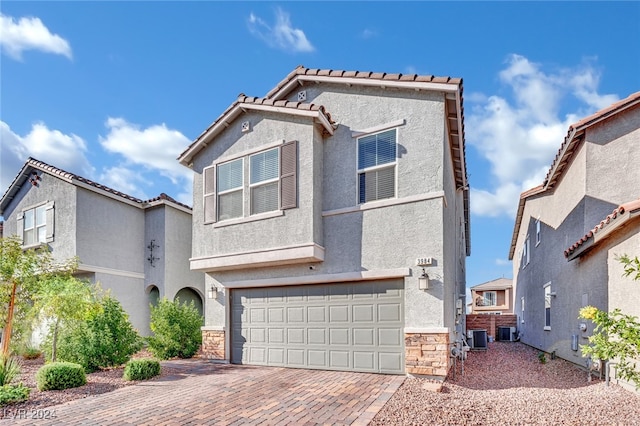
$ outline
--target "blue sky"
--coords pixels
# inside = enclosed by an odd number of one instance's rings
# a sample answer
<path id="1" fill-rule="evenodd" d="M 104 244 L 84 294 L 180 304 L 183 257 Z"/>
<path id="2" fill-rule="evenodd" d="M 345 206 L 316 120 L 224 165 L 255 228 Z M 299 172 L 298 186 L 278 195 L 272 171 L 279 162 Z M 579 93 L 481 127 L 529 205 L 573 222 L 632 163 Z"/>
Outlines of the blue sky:
<path id="1" fill-rule="evenodd" d="M 4 192 L 29 155 L 145 200 L 164 192 L 183 202 L 192 204 L 191 172 L 175 160 L 179 153 L 234 101 L 239 93 L 262 97 L 299 64 L 313 68 L 428 74 L 463 78 L 468 172 L 471 186 L 472 231 L 472 255 L 468 260 L 467 286 L 513 274 L 507 258 L 519 192 L 540 184 L 571 123 L 640 89 L 640 2 L 232 2 L 3 2 L 0 19 L 0 192 Z"/>

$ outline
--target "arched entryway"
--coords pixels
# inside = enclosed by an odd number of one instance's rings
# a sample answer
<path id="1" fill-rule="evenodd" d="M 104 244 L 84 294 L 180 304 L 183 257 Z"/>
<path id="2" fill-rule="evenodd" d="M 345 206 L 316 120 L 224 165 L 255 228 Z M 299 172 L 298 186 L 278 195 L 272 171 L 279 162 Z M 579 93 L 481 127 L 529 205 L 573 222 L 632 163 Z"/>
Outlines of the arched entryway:
<path id="1" fill-rule="evenodd" d="M 187 287 L 180 290 L 176 293 L 175 299 L 179 299 L 181 303 L 189 303 L 193 301 L 195 306 L 198 311 L 200 315 L 203 315 L 203 302 L 202 298 L 199 293 L 192 289 Z"/>
<path id="2" fill-rule="evenodd" d="M 151 285 L 147 290 L 148 297 L 148 301 L 152 306 L 156 306 L 160 297 L 160 293 L 158 287 L 154 285 Z"/>

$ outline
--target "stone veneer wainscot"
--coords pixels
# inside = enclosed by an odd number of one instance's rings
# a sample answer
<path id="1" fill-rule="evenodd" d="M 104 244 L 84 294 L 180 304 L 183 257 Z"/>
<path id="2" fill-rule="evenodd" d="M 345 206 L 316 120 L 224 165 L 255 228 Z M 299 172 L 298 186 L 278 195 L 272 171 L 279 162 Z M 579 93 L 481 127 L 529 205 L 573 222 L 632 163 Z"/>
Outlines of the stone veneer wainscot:
<path id="1" fill-rule="evenodd" d="M 412 374 L 438 376 L 446 376 L 449 369 L 449 333 L 405 333 L 405 354 L 406 374 Z"/>

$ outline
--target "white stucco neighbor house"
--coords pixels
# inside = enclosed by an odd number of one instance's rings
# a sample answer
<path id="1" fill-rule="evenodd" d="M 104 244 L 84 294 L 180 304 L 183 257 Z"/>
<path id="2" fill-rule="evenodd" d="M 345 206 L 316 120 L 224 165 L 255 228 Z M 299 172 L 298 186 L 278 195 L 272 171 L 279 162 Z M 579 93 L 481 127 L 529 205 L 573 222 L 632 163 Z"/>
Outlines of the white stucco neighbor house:
<path id="1" fill-rule="evenodd" d="M 206 297 L 203 351 L 211 358 L 234 363 L 402 374 L 446 375 L 450 364 L 450 345 L 464 327 L 465 261 L 470 252 L 468 186 L 465 160 L 462 80 L 446 77 L 312 69 L 299 66 L 262 98 L 239 96 L 179 157 L 180 162 L 194 171 L 193 242 L 191 270 L 205 272 Z"/>
<path id="2" fill-rule="evenodd" d="M 521 194 L 509 255 L 512 260 L 515 291 L 514 305 L 522 342 L 578 364 L 586 365 L 587 359 L 582 357 L 580 346 L 587 343 L 595 325 L 578 318 L 579 309 L 589 304 L 607 312 L 619 308 L 627 314 L 640 316 L 640 285 L 622 276 L 623 266 L 616 260 L 619 255 L 640 256 L 640 137 L 640 91 L 572 125 L 542 185 Z"/>
<path id="3" fill-rule="evenodd" d="M 0 200 L 0 213 L 5 219 L 3 230 L 4 236 L 19 235 L 25 248 L 45 247 L 59 260 L 78 256 L 80 265 L 76 276 L 98 283 L 122 304 L 135 328 L 143 335 L 149 335 L 149 304 L 159 297 L 166 297 L 172 300 L 177 296 L 183 301 L 193 300 L 201 309 L 204 292 L 204 274 L 189 269 L 189 258 L 191 251 L 191 208 L 163 194 L 153 199 L 144 201 L 130 196 L 33 158 L 29 158 Z"/>

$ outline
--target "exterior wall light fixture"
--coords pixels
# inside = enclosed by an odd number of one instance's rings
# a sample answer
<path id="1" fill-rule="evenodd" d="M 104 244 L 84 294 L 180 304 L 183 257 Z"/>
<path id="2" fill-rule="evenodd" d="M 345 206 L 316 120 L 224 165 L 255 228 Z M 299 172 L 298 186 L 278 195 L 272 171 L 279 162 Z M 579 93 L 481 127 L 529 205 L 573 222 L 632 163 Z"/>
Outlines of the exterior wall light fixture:
<path id="1" fill-rule="evenodd" d="M 418 286 L 419 290 L 427 290 L 429 287 L 429 277 L 424 268 L 422 268 L 422 272 L 420 276 L 418 278 Z"/>
<path id="2" fill-rule="evenodd" d="M 211 285 L 211 287 L 208 291 L 208 297 L 209 299 L 213 299 L 216 297 L 218 289 L 217 288 L 215 285 Z"/>

